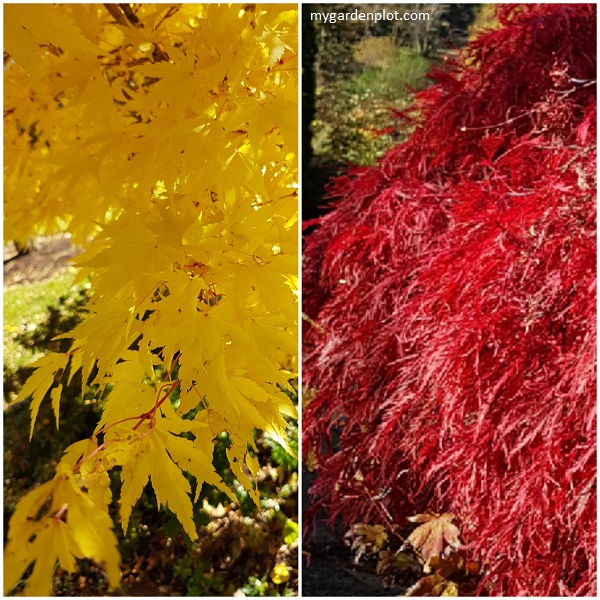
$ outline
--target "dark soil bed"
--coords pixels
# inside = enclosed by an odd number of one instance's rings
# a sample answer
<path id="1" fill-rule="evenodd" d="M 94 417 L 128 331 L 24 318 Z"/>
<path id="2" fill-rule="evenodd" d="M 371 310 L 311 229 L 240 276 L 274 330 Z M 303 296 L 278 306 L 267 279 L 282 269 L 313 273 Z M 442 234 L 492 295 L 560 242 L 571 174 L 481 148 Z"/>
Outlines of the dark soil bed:
<path id="1" fill-rule="evenodd" d="M 324 520 L 324 514 L 319 514 L 314 526 L 312 540 L 303 542 L 302 581 L 302 596 L 396 596 L 404 593 L 400 587 L 385 588 L 373 565 L 354 564 L 353 557 L 350 551 L 343 542 L 345 533 L 340 526 L 333 530 Z M 308 492 L 314 477 L 306 471 L 303 474 L 302 504 L 305 511 L 310 507 L 310 499 Z"/>

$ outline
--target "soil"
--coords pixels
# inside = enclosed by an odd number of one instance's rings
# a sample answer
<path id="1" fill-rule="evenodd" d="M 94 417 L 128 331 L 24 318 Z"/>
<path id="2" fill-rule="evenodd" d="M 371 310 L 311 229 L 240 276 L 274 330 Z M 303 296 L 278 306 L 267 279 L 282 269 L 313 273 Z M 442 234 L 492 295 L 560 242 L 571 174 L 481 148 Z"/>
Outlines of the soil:
<path id="1" fill-rule="evenodd" d="M 302 596 L 367 596 L 371 597 L 396 596 L 404 591 L 398 587 L 385 588 L 373 565 L 355 565 L 351 552 L 343 543 L 345 531 L 339 526 L 334 529 L 328 526 L 321 513 L 315 522 L 314 533 L 310 542 L 303 542 L 302 580 Z M 311 505 L 308 491 L 314 476 L 304 470 L 302 480 L 302 505 L 304 511 Z"/>
<path id="2" fill-rule="evenodd" d="M 56 236 L 37 238 L 31 243 L 27 254 L 19 255 L 16 249 L 12 243 L 4 246 L 3 257 L 4 290 L 11 289 L 23 284 L 43 281 L 55 277 L 68 269 L 68 260 L 77 254 L 82 250 L 72 245 L 70 238 L 60 235 Z"/>

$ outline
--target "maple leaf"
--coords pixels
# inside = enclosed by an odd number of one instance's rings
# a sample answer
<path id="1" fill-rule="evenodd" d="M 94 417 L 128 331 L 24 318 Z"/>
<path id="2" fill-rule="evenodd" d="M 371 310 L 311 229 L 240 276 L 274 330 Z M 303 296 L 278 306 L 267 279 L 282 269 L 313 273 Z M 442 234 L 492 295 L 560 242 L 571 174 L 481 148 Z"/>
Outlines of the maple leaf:
<path id="1" fill-rule="evenodd" d="M 29 564 L 36 561 L 25 591 L 26 595 L 39 596 L 49 596 L 56 563 L 69 572 L 76 571 L 76 558 L 90 558 L 104 565 L 111 585 L 117 587 L 120 579 L 118 543 L 112 529 L 112 520 L 108 513 L 92 501 L 89 496 L 80 490 L 70 467 L 61 461 L 54 479 L 29 492 L 18 504 L 9 524 L 9 534 L 4 556 L 4 594 L 16 584 Z M 38 519 L 31 516 L 43 513 Z"/>
<path id="2" fill-rule="evenodd" d="M 358 563 L 361 557 L 366 554 L 376 554 L 387 545 L 389 537 L 386 528 L 382 525 L 371 525 L 363 523 L 353 525 L 353 529 L 346 534 L 346 538 L 350 539 L 354 537 L 351 548 L 355 553 L 355 562 Z"/>
<path id="3" fill-rule="evenodd" d="M 442 555 L 446 546 L 456 549 L 460 548 L 461 544 L 459 540 L 459 529 L 453 523 L 454 516 L 450 513 L 445 513 L 441 515 L 425 513 L 409 517 L 410 522 L 421 523 L 409 536 L 407 540 L 425 561 L 425 572 L 428 572 L 428 566 L 431 558 Z"/>
<path id="4" fill-rule="evenodd" d="M 223 483 L 212 467 L 212 437 L 203 439 L 204 445 L 200 446 L 201 435 L 197 436 L 196 442 L 178 435 L 183 432 L 193 433 L 197 430 L 207 428 L 205 424 L 186 421 L 176 416 L 174 411 L 167 402 L 156 415 L 154 424 L 150 429 L 146 423 L 137 431 L 123 427 L 115 428 L 116 443 L 110 445 L 102 456 L 110 463 L 123 465 L 121 476 L 123 482 L 120 501 L 120 514 L 123 529 L 126 533 L 133 506 L 140 496 L 149 478 L 154 489 L 158 503 L 169 508 L 178 518 L 187 534 L 194 540 L 198 538 L 193 519 L 193 507 L 190 497 L 191 485 L 182 472 L 188 472 L 197 479 L 196 501 L 204 482 L 217 487 L 235 502 L 235 496 Z"/>
<path id="5" fill-rule="evenodd" d="M 11 56 L 15 62 L 21 65 L 25 70 L 36 82 L 40 69 L 40 51 L 39 46 L 34 37 L 26 28 L 25 24 L 26 20 L 20 10 L 14 5 L 4 5 L 4 12 L 5 25 L 4 32 L 4 45 L 6 50 Z"/>
<path id="6" fill-rule="evenodd" d="M 57 371 L 64 370 L 69 360 L 68 354 L 49 353 L 36 361 L 30 365 L 36 369 L 32 375 L 28 378 L 15 400 L 17 402 L 32 395 L 32 400 L 30 408 L 31 415 L 30 434 L 30 438 L 32 437 L 36 419 L 41 403 L 47 392 L 54 382 Z M 57 425 L 61 386 L 52 392 L 52 404 L 55 414 Z"/>
<path id="7" fill-rule="evenodd" d="M 94 54 L 98 49 L 86 39 L 79 28 L 75 23 L 72 16 L 56 10 L 49 5 L 39 5 L 7 5 L 5 9 L 11 18 L 10 26 L 19 30 L 23 29 L 31 33 L 38 42 L 48 43 L 68 51 L 77 57 L 85 52 Z"/>
<path id="8" fill-rule="evenodd" d="M 453 596 L 459 596 L 459 588 L 455 582 L 449 581 L 437 574 L 429 575 L 422 578 L 409 588 L 406 591 L 405 595 L 411 597 L 430 597 Z"/>
<path id="9" fill-rule="evenodd" d="M 77 484 L 81 489 L 85 488 L 94 502 L 106 512 L 108 512 L 112 497 L 112 492 L 110 488 L 110 478 L 106 466 L 89 459 L 98 453 L 98 445 L 96 437 L 92 437 L 74 443 L 67 447 L 60 462 L 67 465 L 73 470 Z"/>

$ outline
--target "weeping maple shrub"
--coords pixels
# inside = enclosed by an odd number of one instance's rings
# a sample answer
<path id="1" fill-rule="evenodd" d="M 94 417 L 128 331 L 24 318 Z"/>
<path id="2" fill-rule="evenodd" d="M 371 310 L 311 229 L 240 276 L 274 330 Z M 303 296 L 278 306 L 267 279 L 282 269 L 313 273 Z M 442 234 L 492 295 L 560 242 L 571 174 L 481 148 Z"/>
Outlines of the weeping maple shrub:
<path id="1" fill-rule="evenodd" d="M 384 514 L 401 527 L 414 512 L 454 512 L 467 553 L 483 564 L 485 576 L 480 590 L 493 595 L 596 595 L 596 504 L 595 321 L 596 291 L 595 193 L 596 179 L 596 6 L 533 4 L 498 8 L 500 27 L 473 40 L 457 61 L 431 73 L 435 85 L 418 94 L 410 112 L 397 115 L 417 126 L 408 141 L 389 151 L 375 167 L 355 169 L 330 184 L 331 211 L 309 225 L 315 228 L 305 237 L 303 274 L 304 346 L 303 385 L 315 393 L 304 412 L 305 452 L 314 453 L 319 465 L 311 491 L 316 508 L 325 507 L 332 521 L 381 523 Z"/>

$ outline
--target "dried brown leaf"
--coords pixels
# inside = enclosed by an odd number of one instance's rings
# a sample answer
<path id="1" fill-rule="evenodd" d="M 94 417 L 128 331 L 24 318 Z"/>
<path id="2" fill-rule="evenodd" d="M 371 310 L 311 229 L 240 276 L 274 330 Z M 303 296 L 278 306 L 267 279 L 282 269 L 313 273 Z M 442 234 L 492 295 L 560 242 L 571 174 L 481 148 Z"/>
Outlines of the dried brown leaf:
<path id="1" fill-rule="evenodd" d="M 422 578 L 415 584 L 406 591 L 405 596 L 420 597 L 426 597 L 439 596 L 443 595 L 448 583 L 444 578 L 437 574 L 429 575 Z"/>
<path id="2" fill-rule="evenodd" d="M 435 514 L 420 514 L 409 518 L 412 522 L 421 523 L 410 535 L 407 540 L 421 555 L 427 564 L 432 557 L 441 556 L 446 545 L 456 549 L 460 548 L 461 544 L 459 538 L 460 532 L 456 525 L 453 524 L 454 515 L 450 513 L 445 513 L 440 516 Z"/>
<path id="3" fill-rule="evenodd" d="M 354 524 L 352 531 L 346 534 L 347 538 L 353 539 L 351 549 L 355 554 L 355 562 L 358 562 L 363 555 L 371 555 L 379 553 L 388 543 L 388 534 L 386 528 L 382 525 L 370 525 L 362 523 Z"/>

